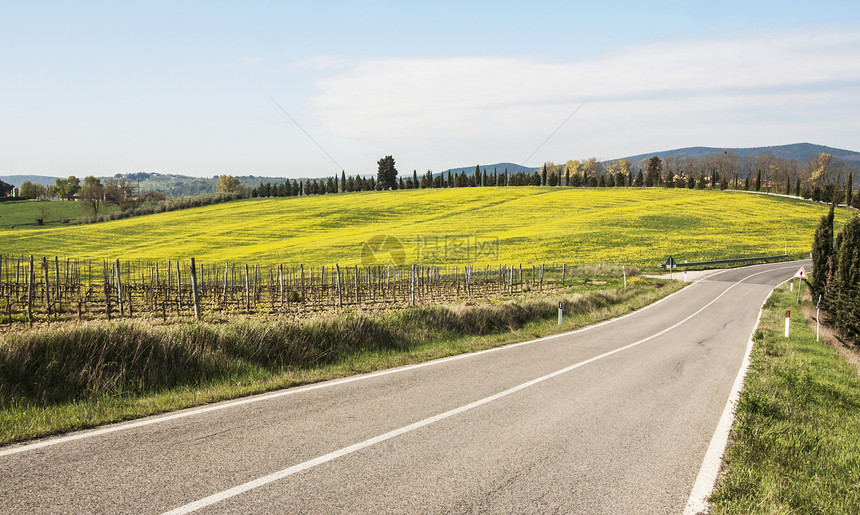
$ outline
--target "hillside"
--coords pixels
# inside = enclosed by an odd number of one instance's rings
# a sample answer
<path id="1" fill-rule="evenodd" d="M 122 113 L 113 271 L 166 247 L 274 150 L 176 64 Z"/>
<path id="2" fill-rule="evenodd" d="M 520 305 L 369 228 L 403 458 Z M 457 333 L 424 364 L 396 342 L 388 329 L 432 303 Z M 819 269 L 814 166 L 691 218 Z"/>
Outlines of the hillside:
<path id="1" fill-rule="evenodd" d="M 840 160 L 856 163 L 860 163 L 860 152 L 835 148 L 807 143 L 799 143 L 787 145 L 763 147 L 745 148 L 690 147 L 624 157 L 636 165 L 642 160 L 656 155 L 662 158 L 678 155 L 682 157 L 701 157 L 712 153 L 732 152 L 743 158 L 759 154 L 771 152 L 778 157 L 797 160 L 802 163 L 820 153 L 830 153 Z M 155 191 L 171 196 L 184 196 L 215 192 L 217 176 L 209 177 L 192 177 L 176 174 L 141 172 L 126 175 L 140 191 Z M 531 174 L 541 167 L 528 167 L 508 162 L 501 162 L 487 165 L 479 164 L 480 170 L 491 174 L 495 171 L 501 174 L 506 170 L 511 174 L 522 172 Z M 17 187 L 25 181 L 47 185 L 54 184 L 56 177 L 36 175 L 0 175 L 0 179 Z M 264 177 L 250 175 L 236 177 L 247 188 L 255 188 L 261 183 L 278 184 L 288 179 L 303 181 L 305 177 Z M 465 172 L 468 177 L 475 172 L 475 165 L 450 168 L 452 175 Z M 434 176 L 440 175 L 447 176 L 449 169 L 432 172 Z M 399 170 L 400 177 L 410 177 L 412 173 L 407 170 Z M 364 177 L 375 176 L 375 174 L 358 174 Z M 426 173 L 418 171 L 419 176 Z M 103 182 L 109 178 L 102 177 Z"/>
<path id="2" fill-rule="evenodd" d="M 680 155 L 682 157 L 702 157 L 709 154 L 727 152 L 732 152 L 743 158 L 765 153 L 771 152 L 777 157 L 797 161 L 802 163 L 820 153 L 830 153 L 837 159 L 851 162 L 860 163 L 860 152 L 807 143 L 797 143 L 786 145 L 763 147 L 741 148 L 689 147 L 630 156 L 623 158 L 635 163 L 653 156 L 664 158 L 668 156 Z"/>
<path id="3" fill-rule="evenodd" d="M 718 191 L 616 188 L 600 189 L 520 187 L 516 188 L 463 188 L 397 191 L 246 200 L 91 225 L 9 229 L 0 225 L 4 254 L 140 260 L 186 260 L 193 256 L 200 262 L 241 262 L 265 264 L 345 265 L 362 264 L 363 242 L 375 241 L 385 257 L 400 255 L 406 263 L 447 264 L 557 263 L 584 264 L 598 263 L 654 265 L 672 255 L 681 261 L 788 253 L 795 256 L 807 256 L 817 222 L 826 211 L 824 206 L 782 197 Z M 839 210 L 836 223 L 840 228 L 849 214 Z"/>

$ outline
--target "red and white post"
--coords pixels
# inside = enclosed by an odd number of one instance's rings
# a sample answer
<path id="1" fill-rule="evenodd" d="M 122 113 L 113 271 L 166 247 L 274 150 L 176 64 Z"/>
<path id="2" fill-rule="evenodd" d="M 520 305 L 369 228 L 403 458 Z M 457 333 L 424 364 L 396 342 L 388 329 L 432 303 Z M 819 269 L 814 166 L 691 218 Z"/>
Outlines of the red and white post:
<path id="1" fill-rule="evenodd" d="M 788 338 L 790 333 L 790 311 L 786 311 L 785 328 L 785 337 Z"/>

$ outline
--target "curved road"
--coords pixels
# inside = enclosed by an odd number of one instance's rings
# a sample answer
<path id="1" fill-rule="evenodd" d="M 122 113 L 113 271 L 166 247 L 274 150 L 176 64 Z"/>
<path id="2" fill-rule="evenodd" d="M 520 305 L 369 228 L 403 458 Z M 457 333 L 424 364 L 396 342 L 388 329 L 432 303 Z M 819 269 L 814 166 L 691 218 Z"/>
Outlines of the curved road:
<path id="1" fill-rule="evenodd" d="M 543 512 L 560 513 L 682 513 L 742 362 L 761 307 L 771 290 L 808 261 L 755 266 L 718 272 L 649 307 L 621 318 L 571 333 L 397 369 L 273 393 L 0 449 L 0 511 L 11 513 L 128 512 L 147 513 L 233 513 L 272 512 L 309 513 Z"/>

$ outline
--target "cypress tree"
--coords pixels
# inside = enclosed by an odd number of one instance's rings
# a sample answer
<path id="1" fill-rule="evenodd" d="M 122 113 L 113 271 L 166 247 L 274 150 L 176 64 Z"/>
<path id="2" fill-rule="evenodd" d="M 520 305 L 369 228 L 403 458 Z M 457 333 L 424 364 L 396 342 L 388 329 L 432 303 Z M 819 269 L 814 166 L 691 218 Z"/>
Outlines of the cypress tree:
<path id="1" fill-rule="evenodd" d="M 755 184 L 755 189 L 757 192 L 760 191 L 761 187 L 761 181 L 762 177 L 761 170 L 758 170 L 757 173 Z"/>
<path id="2" fill-rule="evenodd" d="M 840 242 L 838 253 L 835 257 L 835 272 L 832 279 L 833 285 L 828 291 L 833 308 L 837 329 L 856 344 L 860 343 L 860 287 L 860 218 L 856 214 L 843 228 L 840 234 Z"/>
<path id="3" fill-rule="evenodd" d="M 453 176 L 451 170 L 448 170 L 448 176 L 447 187 L 452 188 L 450 187 L 454 187 L 454 183 Z"/>
<path id="4" fill-rule="evenodd" d="M 542 168 L 540 185 L 543 186 L 547 185 L 547 168 L 545 163 Z"/>
<path id="5" fill-rule="evenodd" d="M 846 183 L 846 190 L 845 205 L 851 206 L 853 198 L 853 173 L 850 171 Z"/>
<path id="6" fill-rule="evenodd" d="M 346 187 L 347 181 L 345 174 L 345 171 L 342 170 L 341 181 L 341 191 L 346 191 Z"/>
<path id="7" fill-rule="evenodd" d="M 791 184 L 790 179 L 787 175 L 786 180 L 786 188 L 785 193 L 786 195 L 790 195 L 791 189 Z"/>
<path id="8" fill-rule="evenodd" d="M 390 155 L 388 155 L 379 160 L 378 164 L 377 182 L 382 190 L 397 189 L 398 183 L 397 177 L 398 173 L 396 167 L 394 158 Z"/>
<path id="9" fill-rule="evenodd" d="M 413 172 L 413 189 L 418 189 L 419 187 L 419 183 L 417 175 L 417 170 L 414 169 Z"/>
<path id="10" fill-rule="evenodd" d="M 812 280 L 810 283 L 814 297 L 824 293 L 826 283 L 826 279 L 832 265 L 832 257 L 834 253 L 833 244 L 833 229 L 834 209 L 832 205 L 828 215 L 822 217 L 814 235 L 812 250 L 811 254 L 813 263 Z"/>
<path id="11" fill-rule="evenodd" d="M 801 195 L 800 180 L 799 176 L 798 176 L 795 181 L 795 196 L 800 197 Z"/>

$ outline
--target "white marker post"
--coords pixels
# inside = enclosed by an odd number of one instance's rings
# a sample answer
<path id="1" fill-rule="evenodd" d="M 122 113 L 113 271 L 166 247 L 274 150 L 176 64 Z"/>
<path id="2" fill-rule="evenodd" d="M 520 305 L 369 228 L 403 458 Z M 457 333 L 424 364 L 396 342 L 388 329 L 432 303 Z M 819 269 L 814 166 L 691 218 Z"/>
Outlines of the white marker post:
<path id="1" fill-rule="evenodd" d="M 785 330 L 785 337 L 788 338 L 790 333 L 790 311 L 786 311 Z"/>
<path id="2" fill-rule="evenodd" d="M 560 326 L 562 325 L 563 313 L 563 305 L 561 301 L 559 302 L 558 315 L 558 325 Z"/>
<path id="3" fill-rule="evenodd" d="M 624 266 L 622 266 L 622 268 L 624 279 L 624 289 L 628 288 L 627 287 L 626 272 L 626 270 Z"/>

